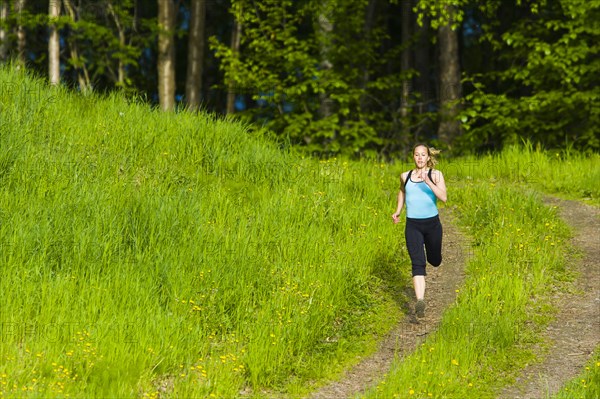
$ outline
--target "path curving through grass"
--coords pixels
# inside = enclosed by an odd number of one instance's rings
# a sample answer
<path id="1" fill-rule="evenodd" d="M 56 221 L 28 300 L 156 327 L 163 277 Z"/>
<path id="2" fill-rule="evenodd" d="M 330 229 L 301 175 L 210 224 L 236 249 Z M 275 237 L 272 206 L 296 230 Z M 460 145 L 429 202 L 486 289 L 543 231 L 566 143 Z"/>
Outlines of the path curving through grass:
<path id="1" fill-rule="evenodd" d="M 425 318 L 417 320 L 412 313 L 412 305 L 414 301 L 414 293 L 409 283 L 404 296 L 410 298 L 409 302 L 399 300 L 398 304 L 403 310 L 405 316 L 381 342 L 377 351 L 359 362 L 336 381 L 322 387 L 311 395 L 309 399 L 335 399 L 348 398 L 360 394 L 373 387 L 383 378 L 390 368 L 394 360 L 405 356 L 412 352 L 425 341 L 428 335 L 436 329 L 441 320 L 442 313 L 456 299 L 456 291 L 464 279 L 464 268 L 468 252 L 468 246 L 467 239 L 457 228 L 451 208 L 441 208 L 440 215 L 444 229 L 443 264 L 438 268 L 428 267 L 427 288 L 427 306 Z M 403 238 L 400 234 L 398 239 Z"/>
<path id="2" fill-rule="evenodd" d="M 526 367 L 513 385 L 508 387 L 500 394 L 500 398 L 512 399 L 541 398 L 556 394 L 566 382 L 578 375 L 600 344 L 600 209 L 572 200 L 563 200 L 551 196 L 545 200 L 547 205 L 559 208 L 561 218 L 573 229 L 574 235 L 572 245 L 581 253 L 581 257 L 573 256 L 569 266 L 579 275 L 574 284 L 574 290 L 567 293 L 558 293 L 557 305 L 559 309 L 554 320 L 546 329 L 546 340 L 550 342 L 542 362 L 533 364 Z"/>
<path id="3" fill-rule="evenodd" d="M 517 222 L 520 217 L 523 223 L 516 231 L 524 231 L 528 217 L 522 211 L 544 214 L 540 222 L 554 232 L 540 238 L 551 243 L 540 254 L 539 261 L 553 261 L 546 252 L 553 248 L 565 257 L 556 264 L 540 265 L 542 271 L 554 272 L 553 276 L 531 293 L 531 308 L 535 312 L 528 312 L 525 322 L 538 325 L 526 333 L 520 330 L 525 339 L 519 344 L 526 346 L 503 355 L 510 363 L 513 353 L 521 358 L 512 368 L 499 365 L 495 373 L 498 381 L 482 390 L 486 397 L 515 398 L 523 399 L 528 398 L 551 397 L 557 398 L 596 397 L 597 383 L 593 382 L 600 364 L 593 357 L 593 351 L 598 349 L 600 325 L 599 314 L 600 298 L 598 222 L 600 210 L 581 203 L 550 198 L 545 201 L 549 207 L 544 211 L 537 194 L 517 212 L 508 207 Z M 451 308 L 453 288 L 447 278 L 460 276 L 454 283 L 457 287 L 463 279 L 461 268 L 451 270 L 466 260 L 455 262 L 446 256 L 445 267 L 431 273 L 428 294 L 435 308 L 422 325 L 411 324 L 408 317 L 399 324 L 382 343 L 378 352 L 359 363 L 339 380 L 318 390 L 310 399 L 365 397 L 408 397 L 417 393 L 417 389 L 399 382 L 394 368 L 410 362 L 416 352 L 421 353 L 421 343 L 428 346 L 429 337 L 438 334 L 444 327 L 439 323 L 444 313 Z M 561 218 L 574 229 L 575 237 L 570 241 L 560 239 L 564 235 L 557 230 L 562 223 Z M 475 374 L 465 374 L 473 383 L 469 387 L 485 383 Z M 539 228 L 529 233 L 533 243 L 544 230 Z M 570 379 L 580 384 L 581 391 L 568 390 L 575 383 L 567 384 Z M 499 288 L 498 295 L 509 295 L 512 290 Z M 530 245 L 519 236 L 515 242 L 524 242 L 519 247 Z M 451 224 L 445 222 L 448 235 L 455 235 L 450 231 Z M 458 360 L 452 363 L 458 368 L 465 362 Z M 576 377 L 585 368 L 589 375 Z M 470 287 L 460 287 L 461 296 Z M 445 237 L 447 245 L 452 246 L 450 237 Z M 506 276 L 510 281 L 519 276 Z M 446 395 L 454 387 L 447 386 Z M 518 268 L 522 263 L 516 262 L 513 266 Z M 518 199 L 514 198 L 516 211 Z M 571 244 L 578 252 L 570 250 Z M 443 290 L 445 299 L 439 296 Z M 494 270 L 499 265 L 493 262 Z M 513 230 L 518 226 L 509 225 Z M 555 321 L 547 321 L 548 316 Z"/>

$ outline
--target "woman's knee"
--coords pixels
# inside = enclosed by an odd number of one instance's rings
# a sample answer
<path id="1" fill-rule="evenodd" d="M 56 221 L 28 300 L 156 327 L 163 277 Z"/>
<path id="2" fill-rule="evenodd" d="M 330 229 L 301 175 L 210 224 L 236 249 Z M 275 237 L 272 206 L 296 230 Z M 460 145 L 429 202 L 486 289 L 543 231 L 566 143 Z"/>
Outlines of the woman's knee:
<path id="1" fill-rule="evenodd" d="M 442 262 L 442 258 L 440 256 L 439 258 L 429 259 L 428 258 L 428 262 L 433 266 L 436 267 L 440 266 Z"/>
<path id="2" fill-rule="evenodd" d="M 425 276 L 426 274 L 426 265 L 414 265 L 413 263 L 412 268 L 412 276 Z"/>

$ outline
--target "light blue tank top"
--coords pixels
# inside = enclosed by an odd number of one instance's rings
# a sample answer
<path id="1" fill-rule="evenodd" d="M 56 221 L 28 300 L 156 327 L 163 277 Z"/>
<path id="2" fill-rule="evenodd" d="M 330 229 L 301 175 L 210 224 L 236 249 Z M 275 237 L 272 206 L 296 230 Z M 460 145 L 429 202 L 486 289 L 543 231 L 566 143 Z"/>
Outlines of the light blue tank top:
<path id="1" fill-rule="evenodd" d="M 437 202 L 437 198 L 430 187 L 424 182 L 413 182 L 409 175 L 405 187 L 405 194 L 406 214 L 408 218 L 423 219 L 433 217 L 438 215 Z"/>

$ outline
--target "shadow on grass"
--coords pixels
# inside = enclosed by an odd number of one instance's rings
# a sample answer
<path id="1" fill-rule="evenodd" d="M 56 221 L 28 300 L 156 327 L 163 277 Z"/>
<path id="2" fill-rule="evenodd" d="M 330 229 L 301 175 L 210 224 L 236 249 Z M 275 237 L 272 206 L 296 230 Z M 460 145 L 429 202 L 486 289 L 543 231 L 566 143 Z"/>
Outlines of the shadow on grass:
<path id="1" fill-rule="evenodd" d="M 410 264 L 401 259 L 397 259 L 389 255 L 381 254 L 373 263 L 371 274 L 381 282 L 380 287 L 387 298 L 391 298 L 400 308 L 405 315 L 410 315 L 410 304 L 414 299 L 414 291 L 411 284 L 410 271 Z"/>

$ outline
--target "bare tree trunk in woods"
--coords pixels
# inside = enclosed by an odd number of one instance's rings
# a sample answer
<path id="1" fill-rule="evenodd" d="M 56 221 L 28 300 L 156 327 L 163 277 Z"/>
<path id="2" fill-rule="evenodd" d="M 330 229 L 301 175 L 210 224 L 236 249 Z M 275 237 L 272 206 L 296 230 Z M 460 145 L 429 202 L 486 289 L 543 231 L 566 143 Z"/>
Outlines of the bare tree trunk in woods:
<path id="1" fill-rule="evenodd" d="M 48 49 L 49 71 L 49 78 L 50 84 L 55 85 L 60 84 L 60 54 L 59 33 L 53 20 L 60 16 L 60 0 L 49 0 L 49 34 Z"/>
<path id="2" fill-rule="evenodd" d="M 172 0 L 158 0 L 158 26 L 159 30 L 158 41 L 158 89 L 160 106 L 162 110 L 167 111 L 173 110 L 175 105 L 175 42 L 174 38 L 175 24 L 175 7 Z"/>
<path id="3" fill-rule="evenodd" d="M 0 3 L 0 62 L 4 64 L 7 60 L 9 47 L 8 42 L 8 33 L 5 27 L 8 18 L 9 12 L 9 6 L 8 1 L 2 0 Z"/>
<path id="4" fill-rule="evenodd" d="M 401 73 L 407 73 L 411 66 L 412 62 L 410 40 L 411 42 L 412 22 L 412 15 L 413 17 L 411 0 L 402 0 L 401 5 L 401 40 L 402 44 L 401 63 Z M 400 108 L 401 133 L 403 137 L 410 137 L 410 125 L 409 116 L 410 112 L 409 107 L 409 100 L 411 93 L 411 78 L 407 77 L 403 78 L 401 87 Z"/>
<path id="5" fill-rule="evenodd" d="M 231 41 L 231 47 L 233 54 L 239 54 L 240 43 L 242 32 L 242 27 L 241 22 L 239 22 L 237 18 L 234 18 L 234 24 L 232 32 Z M 230 80 L 228 84 L 227 97 L 226 114 L 233 114 L 235 110 L 235 104 L 236 90 L 233 81 Z"/>
<path id="6" fill-rule="evenodd" d="M 119 43 L 122 49 L 126 46 L 126 39 L 125 30 L 121 22 L 118 14 L 115 10 L 111 0 L 107 3 L 109 12 L 113 18 L 118 33 Z M 117 86 L 121 87 L 121 88 L 125 86 L 125 78 L 126 74 L 125 71 L 125 67 L 122 58 L 118 58 L 117 77 Z"/>
<path id="7" fill-rule="evenodd" d="M 139 26 L 140 16 L 139 17 L 140 4 L 141 0 L 134 0 L 133 4 L 134 4 L 133 26 L 133 30 L 137 32 Z"/>
<path id="8" fill-rule="evenodd" d="M 75 69 L 79 86 L 81 92 L 86 93 L 91 90 L 91 83 L 88 71 L 86 66 L 84 60 L 80 58 L 78 45 L 75 39 L 68 40 L 71 56 L 71 62 Z M 77 14 L 72 4 L 71 0 L 62 0 L 65 8 L 73 22 L 76 23 L 78 19 Z"/>
<path id="9" fill-rule="evenodd" d="M 460 133 L 461 129 L 459 121 L 456 119 L 459 111 L 459 101 L 461 97 L 460 68 L 458 42 L 458 34 L 456 29 L 453 30 L 451 26 L 453 22 L 452 17 L 448 23 L 438 29 L 438 38 L 440 49 L 440 109 L 439 113 L 440 117 L 440 123 L 438 129 L 438 137 L 440 141 L 450 147 L 455 139 Z M 454 8 L 448 5 L 451 17 L 453 14 Z"/>
<path id="10" fill-rule="evenodd" d="M 323 10 L 318 17 L 318 25 L 320 40 L 320 54 L 321 60 L 320 64 L 321 70 L 325 72 L 329 71 L 334 67 L 330 59 L 331 45 L 331 35 L 333 31 L 333 24 L 325 13 L 328 7 L 328 2 L 323 2 L 321 6 Z M 328 92 L 319 94 L 320 102 L 320 118 L 326 118 L 332 115 L 332 111 L 333 103 Z"/>
<path id="11" fill-rule="evenodd" d="M 188 56 L 186 86 L 186 97 L 187 105 L 190 110 L 197 110 L 200 106 L 202 83 L 202 78 L 204 58 L 204 38 L 205 24 L 206 0 L 191 0 L 191 19 L 189 36 L 188 41 Z"/>
<path id="12" fill-rule="evenodd" d="M 422 25 L 416 25 L 417 43 L 414 55 L 415 68 L 418 72 L 418 75 L 415 80 L 416 86 L 414 90 L 420 94 L 420 100 L 416 111 L 420 114 L 426 112 L 427 112 L 428 105 L 433 97 L 430 80 L 431 67 L 430 52 L 431 45 L 430 38 L 430 31 L 429 29 L 430 21 L 428 17 L 424 16 Z M 413 6 L 416 6 L 419 0 L 414 0 Z"/>
<path id="13" fill-rule="evenodd" d="M 367 7 L 363 29 L 363 36 L 368 40 L 369 40 L 373 25 L 376 7 L 377 7 L 377 0 L 369 0 Z M 362 79 L 361 88 L 365 90 L 370 80 L 369 67 L 368 61 L 365 60 L 363 64 L 361 65 L 363 78 Z M 364 112 L 366 112 L 366 100 L 365 96 L 361 96 L 360 105 L 360 109 Z"/>
<path id="14" fill-rule="evenodd" d="M 25 51 L 26 47 L 26 32 L 24 27 L 21 21 L 22 13 L 25 8 L 26 4 L 26 0 L 16 0 L 14 4 L 15 4 L 15 10 L 18 15 L 19 21 L 16 28 L 17 44 L 17 60 L 21 65 L 25 65 L 26 61 Z"/>

